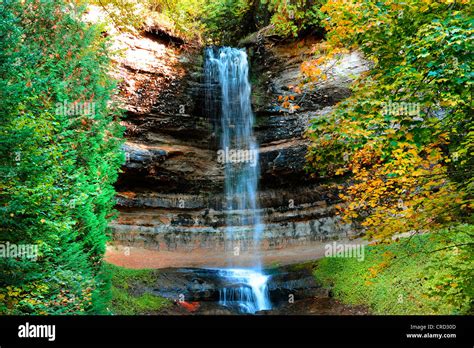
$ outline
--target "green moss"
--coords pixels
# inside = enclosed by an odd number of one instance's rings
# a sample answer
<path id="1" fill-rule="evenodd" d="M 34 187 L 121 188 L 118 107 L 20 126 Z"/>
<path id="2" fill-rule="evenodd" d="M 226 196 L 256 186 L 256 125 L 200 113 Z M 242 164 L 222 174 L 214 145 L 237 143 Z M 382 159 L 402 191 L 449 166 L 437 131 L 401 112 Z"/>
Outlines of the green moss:
<path id="1" fill-rule="evenodd" d="M 112 287 L 112 293 L 111 312 L 115 314 L 126 315 L 130 315 L 149 314 L 160 310 L 168 306 L 172 303 L 164 298 L 147 293 L 137 297 L 120 288 Z"/>
<path id="2" fill-rule="evenodd" d="M 353 258 L 326 258 L 319 260 L 313 273 L 317 281 L 331 289 L 336 298 L 348 304 L 368 306 L 375 314 L 394 314 L 398 315 L 427 314 L 465 314 L 472 313 L 473 283 L 472 259 L 473 257 L 472 236 L 474 229 L 472 225 L 462 225 L 457 227 L 431 234 L 420 235 L 391 244 L 370 246 L 366 248 L 364 260 L 360 262 Z M 388 261 L 387 255 L 396 256 Z"/>
<path id="3" fill-rule="evenodd" d="M 109 311 L 114 314 L 125 315 L 153 314 L 171 305 L 171 301 L 162 297 L 145 292 L 147 287 L 151 286 L 154 282 L 157 270 L 147 269 L 138 270 L 125 268 L 107 264 L 107 268 L 111 273 L 111 287 L 112 297 L 110 302 Z"/>
<path id="4" fill-rule="evenodd" d="M 314 261 L 310 261 L 308 262 L 300 263 L 292 265 L 289 266 L 289 270 L 292 271 L 297 271 L 310 270 L 310 271 L 314 269 L 317 264 L 318 263 Z"/>
<path id="5" fill-rule="evenodd" d="M 112 284 L 117 287 L 128 289 L 131 284 L 140 283 L 144 285 L 150 285 L 153 283 L 154 277 L 157 271 L 152 269 L 129 269 L 109 264 L 106 264 L 112 274 Z"/>

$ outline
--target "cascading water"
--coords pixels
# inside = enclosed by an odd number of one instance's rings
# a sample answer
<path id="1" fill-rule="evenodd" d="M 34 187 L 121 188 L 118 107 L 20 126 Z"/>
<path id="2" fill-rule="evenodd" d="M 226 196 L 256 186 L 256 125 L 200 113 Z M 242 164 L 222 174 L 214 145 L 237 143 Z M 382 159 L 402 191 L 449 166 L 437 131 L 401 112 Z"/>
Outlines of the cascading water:
<path id="1" fill-rule="evenodd" d="M 271 307 L 268 297 L 267 281 L 268 276 L 261 274 L 260 254 L 259 248 L 262 226 L 257 204 L 258 169 L 258 147 L 253 134 L 254 117 L 251 106 L 251 88 L 248 76 L 249 69 L 247 55 L 244 50 L 229 47 L 215 48 L 206 48 L 205 72 L 206 80 L 206 107 L 211 112 L 218 112 L 220 121 L 220 142 L 221 148 L 218 154 L 218 160 L 224 163 L 225 173 L 225 186 L 227 221 L 226 236 L 226 250 L 238 256 L 244 249 L 252 251 L 254 269 L 228 269 L 222 270 L 220 275 L 238 286 L 221 289 L 220 304 L 225 305 L 236 305 L 242 312 L 251 313 Z M 244 237 L 249 228 L 252 229 L 253 237 L 252 243 L 243 244 L 249 241 Z"/>
<path id="2" fill-rule="evenodd" d="M 233 287 L 226 287 L 220 290 L 220 304 L 224 306 L 233 307 L 245 313 L 254 313 L 260 310 L 267 310 L 271 308 L 271 304 L 269 300 L 267 281 L 269 276 L 257 271 L 246 269 L 225 269 L 219 271 L 219 275 L 229 281 L 236 285 Z"/>

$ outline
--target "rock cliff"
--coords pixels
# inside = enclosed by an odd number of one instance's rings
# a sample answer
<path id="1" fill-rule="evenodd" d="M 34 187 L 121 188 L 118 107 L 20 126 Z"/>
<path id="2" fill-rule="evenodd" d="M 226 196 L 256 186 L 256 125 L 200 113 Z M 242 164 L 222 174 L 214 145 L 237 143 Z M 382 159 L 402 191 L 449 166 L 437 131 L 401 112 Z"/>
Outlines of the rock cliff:
<path id="1" fill-rule="evenodd" d="M 124 33 L 117 38 L 117 45 L 125 49 L 125 55 L 118 63 L 118 73 L 122 78 L 120 99 L 127 111 L 125 121 L 127 143 L 123 146 L 128 158 L 117 184 L 119 217 L 113 222 L 114 238 L 117 243 L 167 251 L 189 251 L 197 249 L 223 250 L 225 234 L 225 213 L 223 209 L 223 166 L 217 162 L 218 141 L 213 125 L 215 121 L 204 108 L 205 88 L 203 81 L 203 49 L 175 40 L 163 40 L 163 35 L 158 35 L 150 28 L 142 37 Z M 256 117 L 255 133 L 260 146 L 260 164 L 261 172 L 259 200 L 265 225 L 262 248 L 271 249 L 349 236 L 351 232 L 350 226 L 342 224 L 334 213 L 334 205 L 337 201 L 337 193 L 316 179 L 311 179 L 304 171 L 307 142 L 303 134 L 312 118 L 323 117 L 341 100 L 350 94 L 349 84 L 355 76 L 368 69 L 369 65 L 357 52 L 345 55 L 333 62 L 327 81 L 316 88 L 307 87 L 295 98 L 300 108 L 296 110 L 283 110 L 277 97 L 291 93 L 289 86 L 298 84 L 301 79 L 300 66 L 303 60 L 311 56 L 311 47 L 320 39 L 310 36 L 297 42 L 277 42 L 258 34 L 240 43 L 249 53 L 253 91 L 253 107 Z M 249 227 L 238 231 L 244 250 L 251 245 L 252 232 Z"/>

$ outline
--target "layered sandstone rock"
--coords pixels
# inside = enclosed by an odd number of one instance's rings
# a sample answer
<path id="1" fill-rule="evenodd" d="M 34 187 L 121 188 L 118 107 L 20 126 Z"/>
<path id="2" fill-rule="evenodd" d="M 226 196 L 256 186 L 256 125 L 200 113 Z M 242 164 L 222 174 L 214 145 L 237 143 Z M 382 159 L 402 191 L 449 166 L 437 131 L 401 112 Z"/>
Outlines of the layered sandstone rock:
<path id="1" fill-rule="evenodd" d="M 200 249 L 223 252 L 225 244 L 226 218 L 240 218 L 225 215 L 223 165 L 217 162 L 218 140 L 214 119 L 207 114 L 204 105 L 205 88 L 202 76 L 202 49 L 184 44 L 165 43 L 151 31 L 143 36 L 126 36 L 118 41 L 126 50 L 126 54 L 119 63 L 119 74 L 123 77 L 121 99 L 128 111 L 125 120 L 127 142 L 123 148 L 128 157 L 117 184 L 119 218 L 112 223 L 116 243 L 169 251 L 189 251 Z M 304 133 L 312 118 L 325 116 L 336 103 L 350 94 L 349 83 L 369 66 L 357 52 L 342 56 L 331 72 L 327 81 L 315 89 L 306 88 L 298 101 L 300 108 L 292 112 L 281 109 L 277 96 L 291 92 L 287 86 L 298 84 L 301 78 L 299 68 L 302 61 L 311 55 L 311 48 L 317 39 L 308 38 L 300 42 L 278 44 L 265 39 L 244 42 L 251 58 L 254 108 L 256 116 L 255 134 L 260 145 L 260 191 L 258 196 L 264 226 L 262 248 L 272 249 L 330 239 L 351 236 L 351 228 L 341 223 L 333 208 L 337 201 L 337 192 L 307 175 L 304 170 L 307 144 Z M 244 227 L 234 232 L 241 240 L 243 249 L 252 247 L 252 227 Z"/>

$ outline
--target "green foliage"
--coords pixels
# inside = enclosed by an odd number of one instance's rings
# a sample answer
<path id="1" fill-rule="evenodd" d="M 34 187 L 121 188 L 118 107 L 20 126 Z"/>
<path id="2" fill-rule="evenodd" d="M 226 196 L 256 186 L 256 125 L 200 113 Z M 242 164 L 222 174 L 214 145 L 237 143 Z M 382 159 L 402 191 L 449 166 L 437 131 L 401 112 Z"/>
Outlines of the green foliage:
<path id="1" fill-rule="evenodd" d="M 220 0 L 212 1 L 208 0 L 206 4 L 205 9 L 205 17 L 202 18 L 205 25 L 206 34 L 211 41 L 221 44 L 235 44 L 238 40 L 255 31 L 265 23 L 265 8 L 261 5 L 259 0 Z"/>
<path id="2" fill-rule="evenodd" d="M 363 263 L 354 258 L 334 258 L 328 257 L 320 260 L 314 272 L 317 281 L 331 288 L 335 297 L 349 304 L 368 306 L 376 314 L 408 315 L 417 314 L 472 314 L 472 300 L 474 296 L 474 272 L 472 268 L 474 246 L 472 242 L 474 227 L 470 225 L 461 225 L 434 233 L 405 238 L 388 245 L 382 244 L 367 247 Z"/>
<path id="3" fill-rule="evenodd" d="M 265 26 L 272 24 L 273 26 L 272 33 L 283 38 L 292 37 L 297 37 L 299 33 L 308 28 L 313 27 L 319 27 L 320 21 L 320 11 L 321 1 L 302 0 L 208 0 L 202 19 L 205 25 L 205 32 L 210 39 L 215 43 L 222 44 L 234 44 L 249 34 L 257 31 Z"/>
<path id="4" fill-rule="evenodd" d="M 356 48 L 360 49 L 374 64 L 370 72 L 364 74 L 353 87 L 353 95 L 339 104 L 330 116 L 314 120 L 308 134 L 312 142 L 308 152 L 308 169 L 314 176 L 353 175 L 345 194 L 340 196 L 348 207 L 342 209 L 343 215 L 353 222 L 360 223 L 373 234 L 389 237 L 395 233 L 413 230 L 437 229 L 453 220 L 468 220 L 472 211 L 473 165 L 472 146 L 472 88 L 473 64 L 470 55 L 473 49 L 472 10 L 467 2 L 410 0 L 403 6 L 390 0 L 359 3 L 336 0 L 327 2 L 321 9 L 327 15 L 325 22 L 328 40 L 319 52 L 336 59 L 339 53 Z M 312 69 L 307 68 L 307 78 L 317 80 L 321 76 L 311 76 Z M 410 106 L 413 112 L 406 112 L 406 105 Z M 396 207 L 402 200 L 402 208 Z"/>
<path id="5" fill-rule="evenodd" d="M 206 0 L 177 0 L 173 1 L 167 0 L 149 0 L 148 9 L 152 18 L 156 18 L 156 14 L 159 14 L 164 17 L 165 21 L 172 23 L 172 28 L 178 35 L 191 41 L 193 40 L 202 41 L 202 34 L 204 30 L 204 25 L 200 19 L 205 15 L 205 8 Z"/>
<path id="6" fill-rule="evenodd" d="M 94 312 L 101 309 L 91 301 L 97 292 L 104 291 L 107 282 L 100 273 L 102 257 L 105 251 L 107 225 L 113 216 L 114 194 L 113 184 L 117 178 L 117 170 L 125 158 L 119 150 L 123 130 L 119 123 L 119 113 L 108 105 L 115 86 L 108 74 L 110 63 L 108 41 L 102 37 L 100 27 L 88 25 L 80 20 L 84 9 L 62 1 L 4 1 L 0 5 L 0 83 L 0 179 L 0 232 L 2 241 L 17 245 L 30 244 L 38 248 L 37 260 L 24 257 L 0 258 L 0 282 L 5 285 L 0 289 L 0 312 L 12 314 L 69 314 Z"/>
<path id="7" fill-rule="evenodd" d="M 408 140 L 419 146 L 424 146 L 444 132 L 448 131 L 452 139 L 452 152 L 458 151 L 458 155 L 466 153 L 465 147 L 459 149 L 453 146 L 462 142 L 458 138 L 465 139 L 467 131 L 472 127 L 472 119 L 468 116 L 472 106 L 470 97 L 473 73 L 471 56 L 473 37 L 472 20 L 467 9 L 461 7 L 456 11 L 449 5 L 440 5 L 422 12 L 416 6 L 408 7 L 400 14 L 397 8 L 391 11 L 387 9 L 380 3 L 381 10 L 371 12 L 367 10 L 364 17 L 351 17 L 350 26 L 342 15 L 331 21 L 334 28 L 327 35 L 337 43 L 341 40 L 346 47 L 359 47 L 375 64 L 369 75 L 364 77 L 354 88 L 355 97 L 343 102 L 333 115 L 332 119 L 315 119 L 313 128 L 314 136 L 329 141 L 337 137 L 331 156 L 339 155 L 338 160 L 322 161 L 317 165 L 323 173 L 334 173 L 335 169 L 344 167 L 333 163 L 342 164 L 343 150 L 352 153 L 374 139 L 378 140 L 384 137 L 383 158 L 389 158 L 400 140 Z M 382 112 L 383 103 L 388 101 L 418 104 L 420 109 L 420 116 Z M 326 143 L 311 149 L 321 155 L 331 149 Z M 334 15 L 351 11 L 341 2 L 341 8 L 328 13 Z M 349 132 L 337 132 L 345 125 L 354 129 L 355 133 Z M 380 20 L 382 24 L 376 27 L 370 24 L 375 20 Z M 391 131 L 395 125 L 399 127 L 395 135 Z M 460 164 L 469 159 L 467 155 L 461 159 Z M 348 121 L 353 121 L 353 125 L 347 125 Z M 338 26 L 338 21 L 345 23 Z M 363 12 L 363 7 L 357 10 Z"/>
<path id="8" fill-rule="evenodd" d="M 263 0 L 262 3 L 268 4 L 268 10 L 272 13 L 271 22 L 275 27 L 274 31 L 279 35 L 285 37 L 297 37 L 300 32 L 310 27 L 316 27 L 320 25 L 321 14 L 320 9 L 323 1 L 319 0 L 295 0 L 291 1 L 285 0 Z"/>
<path id="9" fill-rule="evenodd" d="M 89 3 L 98 6 L 104 11 L 107 16 L 107 24 L 111 24 L 117 29 L 121 31 L 131 31 L 143 29 L 146 24 L 154 24 L 173 34 L 189 40 L 196 40 L 201 41 L 201 35 L 204 29 L 203 24 L 200 19 L 203 13 L 206 0 L 108 0 L 90 0 Z"/>
<path id="10" fill-rule="evenodd" d="M 110 312 L 114 314 L 127 315 L 133 315 L 146 314 L 156 312 L 172 304 L 170 301 L 162 297 L 153 295 L 149 293 L 142 293 L 143 287 L 151 287 L 153 284 L 154 276 L 156 271 L 147 269 L 141 270 L 128 269 L 108 264 L 107 268 L 112 275 L 112 296 L 111 301 L 108 306 Z M 137 292 L 142 294 L 137 296 Z"/>
<path id="11" fill-rule="evenodd" d="M 321 14 L 319 10 L 322 1 L 304 0 L 187 0 L 148 0 L 144 1 L 134 0 L 90 0 L 91 4 L 99 6 L 108 16 L 108 22 L 121 31 L 142 29 L 146 21 L 154 23 L 178 36 L 194 41 L 202 42 L 204 34 L 208 43 L 227 45 L 234 45 L 241 39 L 251 33 L 255 32 L 269 24 L 273 24 L 273 33 L 282 37 L 296 37 L 302 31 L 308 28 L 320 26 Z"/>

